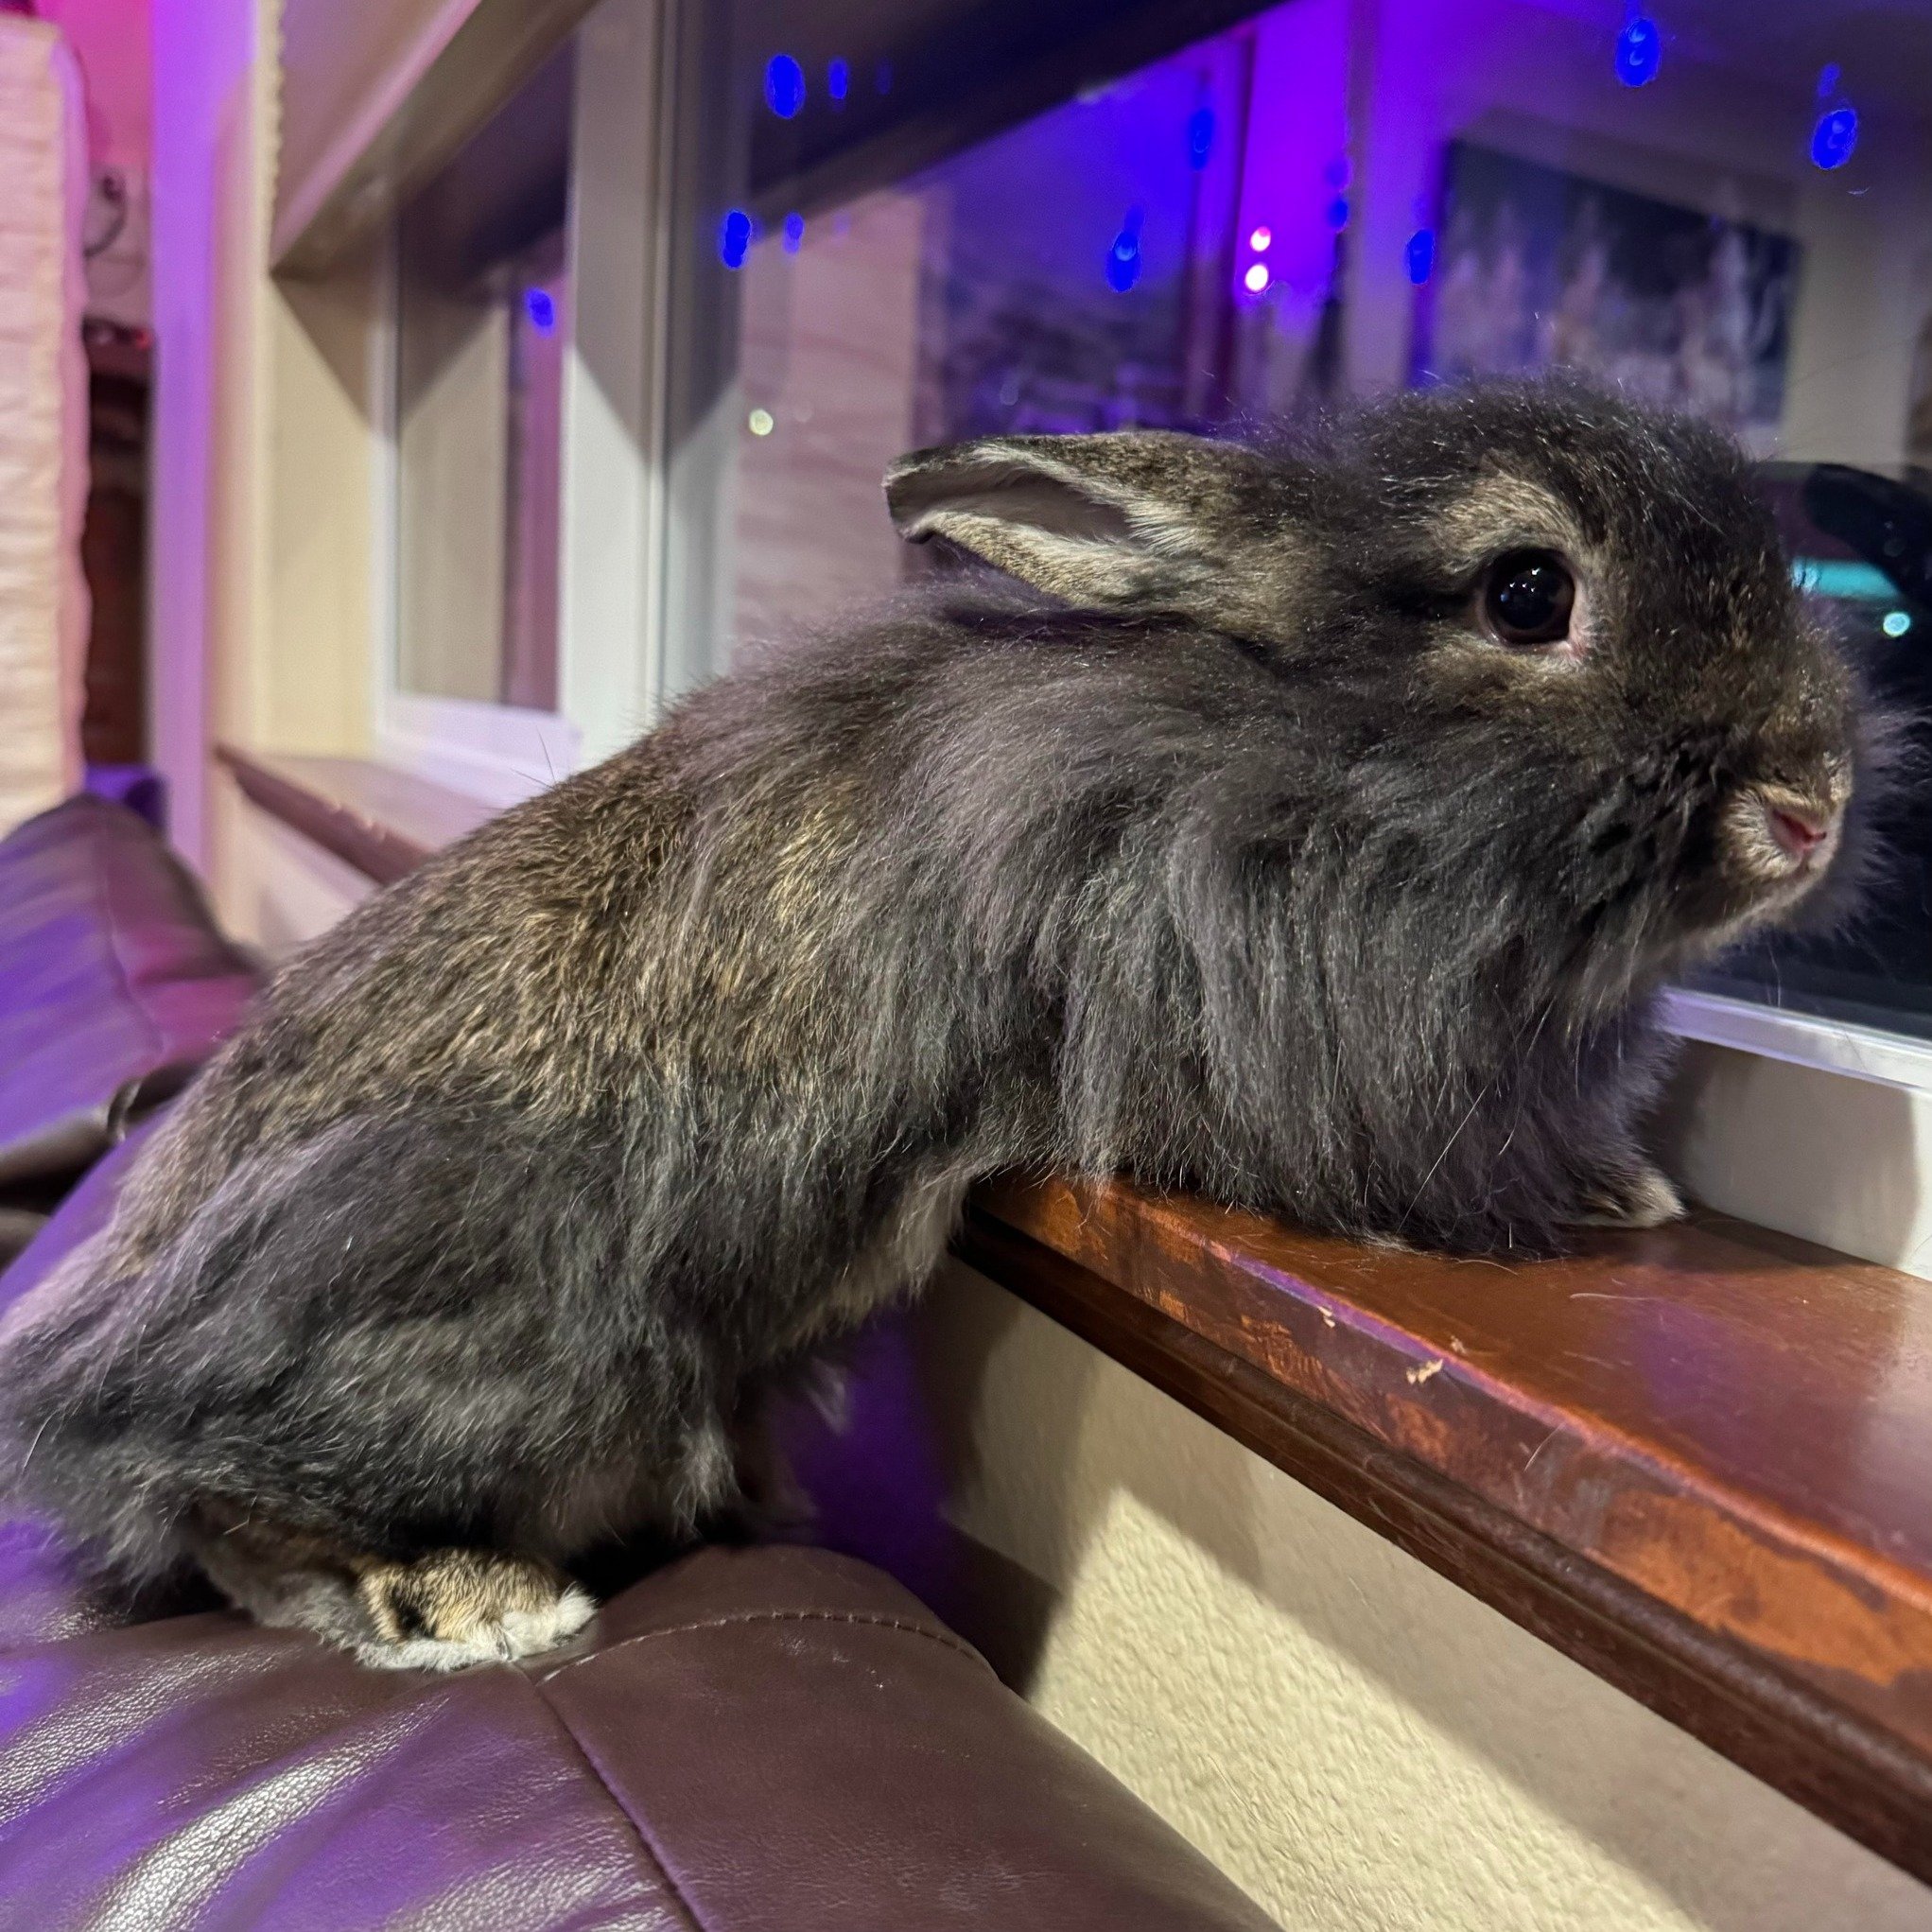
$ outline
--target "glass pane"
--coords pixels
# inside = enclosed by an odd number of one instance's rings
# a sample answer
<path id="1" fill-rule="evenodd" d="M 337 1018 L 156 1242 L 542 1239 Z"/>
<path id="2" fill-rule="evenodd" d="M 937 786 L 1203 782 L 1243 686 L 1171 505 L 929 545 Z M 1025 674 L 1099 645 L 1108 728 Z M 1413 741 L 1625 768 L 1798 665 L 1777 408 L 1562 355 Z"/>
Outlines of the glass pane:
<path id="1" fill-rule="evenodd" d="M 559 534 L 564 364 L 571 326 L 565 245 L 574 68 L 568 50 L 549 62 L 409 203 L 399 219 L 397 389 L 399 686 L 405 691 L 552 711 L 558 701 Z"/>
<path id="2" fill-rule="evenodd" d="M 1568 367 L 1724 424 L 1761 461 L 1801 573 L 1881 688 L 1924 716 L 1932 685 L 1932 17 L 1912 0 L 1828 9 L 1804 0 L 1607 0 L 1558 9 L 1527 0 L 1296 0 L 1265 9 L 973 4 L 873 9 L 841 0 L 741 0 L 715 11 L 698 186 L 677 269 L 687 340 L 680 435 L 724 435 L 704 473 L 718 488 L 714 654 L 831 620 L 932 563 L 891 537 L 877 485 L 900 449 L 980 432 L 1163 426 L 1233 433 L 1397 386 Z M 1892 857 L 1871 918 L 1831 942 L 1782 940 L 1727 967 L 1726 986 L 1932 1035 L 1932 815 L 1918 779 L 1888 828 Z M 1219 29 L 1177 45 L 1175 17 Z"/>

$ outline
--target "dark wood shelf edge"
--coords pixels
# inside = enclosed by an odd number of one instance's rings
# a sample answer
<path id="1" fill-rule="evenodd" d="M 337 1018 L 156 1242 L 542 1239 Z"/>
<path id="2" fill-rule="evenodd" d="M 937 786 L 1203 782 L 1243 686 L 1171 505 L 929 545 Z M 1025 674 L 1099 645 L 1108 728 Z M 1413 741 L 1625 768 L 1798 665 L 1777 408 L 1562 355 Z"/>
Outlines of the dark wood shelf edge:
<path id="1" fill-rule="evenodd" d="M 393 883 L 422 863 L 434 848 L 291 777 L 249 752 L 225 743 L 216 747 L 216 759 L 232 774 L 244 796 L 262 810 L 380 885 Z"/>
<path id="2" fill-rule="evenodd" d="M 1879 1732 L 1457 1484 L 1381 1443 L 1349 1422 L 977 1207 L 969 1208 L 954 1250 L 961 1259 L 1463 1589 L 1915 1878 L 1932 1885 L 1932 1768 Z"/>

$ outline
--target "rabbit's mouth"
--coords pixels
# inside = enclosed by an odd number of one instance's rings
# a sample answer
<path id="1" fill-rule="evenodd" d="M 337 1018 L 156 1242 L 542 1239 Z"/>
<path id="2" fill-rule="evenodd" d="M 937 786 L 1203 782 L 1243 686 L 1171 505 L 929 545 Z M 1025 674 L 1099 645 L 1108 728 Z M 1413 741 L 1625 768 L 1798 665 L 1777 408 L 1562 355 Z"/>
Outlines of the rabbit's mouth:
<path id="1" fill-rule="evenodd" d="M 1775 917 L 1805 895 L 1827 873 L 1842 844 L 1846 799 L 1838 786 L 1828 796 L 1773 785 L 1750 785 L 1737 790 L 1722 809 L 1720 835 L 1732 877 L 1756 903 L 1752 910 L 1756 918 Z"/>

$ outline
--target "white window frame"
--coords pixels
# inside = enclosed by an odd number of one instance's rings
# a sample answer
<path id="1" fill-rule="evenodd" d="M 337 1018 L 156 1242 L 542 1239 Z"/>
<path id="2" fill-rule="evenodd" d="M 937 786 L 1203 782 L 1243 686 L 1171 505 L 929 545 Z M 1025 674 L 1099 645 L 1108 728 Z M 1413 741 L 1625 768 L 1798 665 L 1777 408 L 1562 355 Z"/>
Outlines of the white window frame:
<path id="1" fill-rule="evenodd" d="M 1665 1024 L 1681 1038 L 1759 1054 L 1795 1066 L 1932 1093 L 1932 1042 L 1873 1026 L 1797 1013 L 1744 998 L 1674 987 L 1665 996 Z"/>
<path id="2" fill-rule="evenodd" d="M 655 722 L 669 693 L 690 680 L 692 668 L 667 667 L 663 586 L 669 544 L 664 439 L 670 223 L 666 218 L 675 131 L 667 63 L 676 14 L 669 0 L 603 0 L 580 27 L 566 236 L 572 292 L 563 409 L 563 500 L 560 513 L 558 707 L 554 712 L 407 691 L 400 684 L 398 422 L 396 371 L 398 280 L 392 235 L 381 270 L 374 390 L 382 411 L 374 479 L 376 548 L 373 738 L 375 757 L 498 806 L 514 804 L 630 742 Z"/>
<path id="3" fill-rule="evenodd" d="M 1816 1018 L 1722 995 L 1674 988 L 1665 995 L 1665 1022 L 1683 1041 L 1683 1061 L 1662 1128 L 1665 1165 L 1697 1199 L 1718 1210 L 1932 1280 L 1932 1045 L 1879 1028 Z"/>

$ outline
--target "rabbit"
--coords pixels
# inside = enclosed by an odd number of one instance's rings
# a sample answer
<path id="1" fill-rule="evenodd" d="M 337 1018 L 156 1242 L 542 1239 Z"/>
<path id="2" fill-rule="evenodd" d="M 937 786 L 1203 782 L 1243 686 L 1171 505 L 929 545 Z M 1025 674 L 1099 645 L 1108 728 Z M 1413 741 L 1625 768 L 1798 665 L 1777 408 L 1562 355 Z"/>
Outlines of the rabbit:
<path id="1" fill-rule="evenodd" d="M 1683 1210 L 1638 1136 L 1666 1066 L 1656 1009 L 1666 978 L 1767 924 L 1843 905 L 1854 884 L 1882 744 L 1853 668 L 1800 600 L 1744 456 L 1717 431 L 1566 384 L 1401 394 L 1281 448 L 1162 432 L 993 437 L 903 457 L 884 485 L 898 531 L 962 562 L 880 614 L 764 655 L 690 696 L 633 747 L 509 810 L 363 905 L 292 963 L 152 1137 L 106 1227 L 0 1327 L 0 1415 L 21 1493 L 60 1519 L 106 1575 L 139 1583 L 192 1563 L 264 1624 L 304 1627 L 375 1666 L 450 1668 L 561 1645 L 594 1610 L 569 1566 L 607 1538 L 694 1532 L 740 1494 L 733 1424 L 750 1389 L 934 1272 L 972 1182 L 1000 1170 L 1117 1175 L 1371 1241 L 1506 1258 L 1550 1254 L 1581 1224 L 1658 1225 Z"/>

